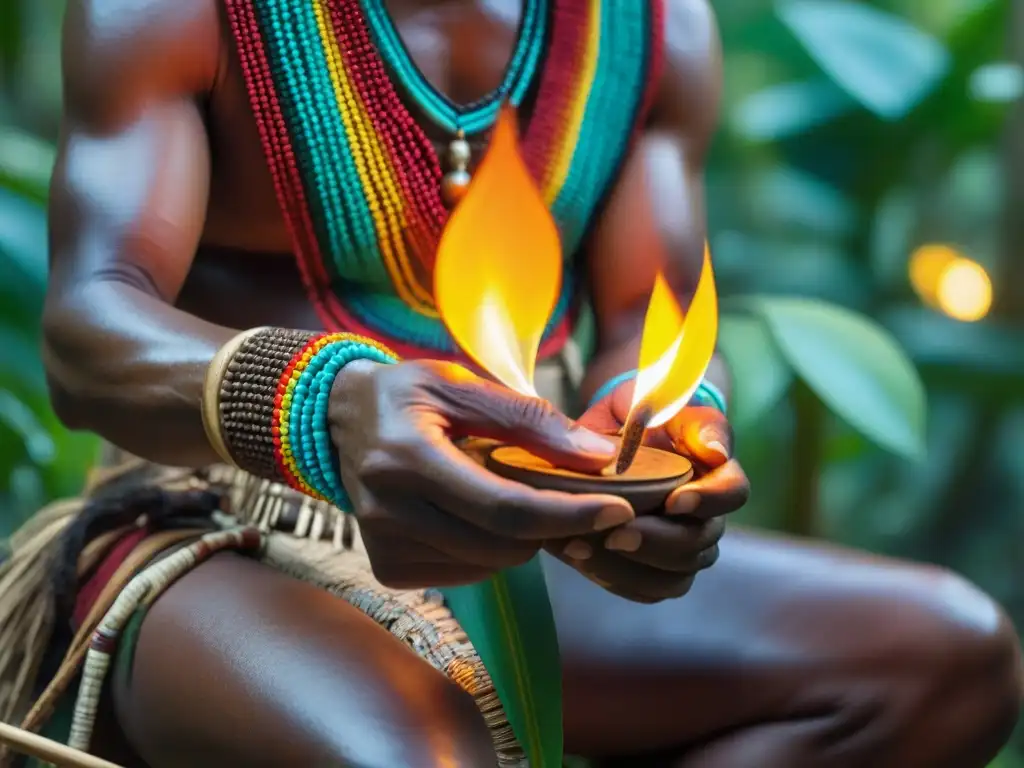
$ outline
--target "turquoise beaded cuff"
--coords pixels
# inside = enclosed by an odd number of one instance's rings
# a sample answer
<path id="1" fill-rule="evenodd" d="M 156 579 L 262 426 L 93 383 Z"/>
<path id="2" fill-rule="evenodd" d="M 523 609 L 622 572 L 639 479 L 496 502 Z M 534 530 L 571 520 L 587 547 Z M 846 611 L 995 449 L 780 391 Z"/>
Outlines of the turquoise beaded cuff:
<path id="1" fill-rule="evenodd" d="M 351 506 L 339 473 L 336 453 L 327 425 L 329 400 L 335 378 L 346 364 L 355 360 L 369 360 L 380 363 L 397 363 L 397 355 L 371 339 L 347 333 L 320 333 L 268 328 L 247 333 L 230 356 L 218 382 L 210 382 L 207 397 L 216 396 L 216 407 L 204 407 L 204 414 L 215 413 L 219 423 L 207 431 L 219 437 L 220 452 L 239 468 L 263 478 L 285 483 L 315 498 L 325 500 L 344 510 Z"/>
<path id="2" fill-rule="evenodd" d="M 692 405 L 716 408 L 724 414 L 727 412 L 727 403 L 724 395 L 721 390 L 705 378 L 701 382 L 689 404 Z M 596 391 L 587 407 L 591 408 L 602 400 L 606 398 L 622 384 L 635 378 L 637 370 L 630 370 L 617 375 L 608 380 Z"/>
<path id="3" fill-rule="evenodd" d="M 622 384 L 635 378 L 637 371 L 634 369 L 619 374 L 609 379 L 596 390 L 587 407 L 589 409 L 606 398 Z"/>
<path id="4" fill-rule="evenodd" d="M 727 414 L 727 402 L 725 397 L 721 390 L 705 378 L 702 380 L 689 404 L 691 405 L 709 407 L 715 408 L 724 414 Z"/>

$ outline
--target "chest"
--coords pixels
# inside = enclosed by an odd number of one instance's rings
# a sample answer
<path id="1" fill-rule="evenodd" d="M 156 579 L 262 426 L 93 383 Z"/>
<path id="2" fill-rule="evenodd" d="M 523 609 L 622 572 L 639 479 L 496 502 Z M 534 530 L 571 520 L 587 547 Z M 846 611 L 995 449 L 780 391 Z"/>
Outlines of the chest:
<path id="1" fill-rule="evenodd" d="M 223 75 L 209 106 L 210 118 L 208 124 L 214 159 L 210 201 L 204 240 L 211 244 L 255 252 L 288 252 L 293 245 L 265 159 L 265 126 L 259 124 L 259 110 L 253 110 L 252 97 L 253 74 L 234 51 L 238 42 L 228 29 Z M 482 99 L 499 87 L 516 45 L 524 0 L 384 0 L 383 4 L 410 59 L 426 81 L 457 103 L 469 104 Z M 444 158 L 453 138 L 428 120 L 420 121 L 435 156 Z M 487 144 L 487 134 L 477 133 L 467 137 L 471 152 L 470 171 L 474 170 Z M 258 11 L 261 2 L 255 0 L 237 12 Z"/>
<path id="2" fill-rule="evenodd" d="M 403 327 L 385 330 L 407 336 L 411 326 L 438 326 L 431 290 L 432 260 L 452 202 L 442 194 L 454 172 L 471 172 L 504 103 L 518 109 L 523 159 L 559 226 L 565 257 L 571 261 L 614 178 L 644 113 L 656 75 L 661 0 L 224 0 L 234 35 L 240 69 L 275 192 L 308 286 L 326 313 L 353 311 L 364 320 L 405 318 Z M 573 284 L 566 280 L 567 301 Z"/>

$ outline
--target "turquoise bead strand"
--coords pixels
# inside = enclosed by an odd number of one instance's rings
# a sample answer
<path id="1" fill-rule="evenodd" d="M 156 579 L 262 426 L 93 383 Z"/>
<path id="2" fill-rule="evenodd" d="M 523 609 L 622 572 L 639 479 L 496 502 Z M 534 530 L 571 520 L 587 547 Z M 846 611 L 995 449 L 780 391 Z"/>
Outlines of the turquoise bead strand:
<path id="1" fill-rule="evenodd" d="M 323 347 L 308 363 L 299 378 L 293 392 L 289 423 L 296 465 L 304 481 L 340 509 L 350 512 L 352 504 L 339 472 L 337 453 L 329 431 L 329 418 L 330 396 L 336 377 L 347 364 L 356 360 L 369 360 L 383 365 L 397 362 L 396 358 L 372 346 L 352 341 L 337 341 Z"/>
<path id="2" fill-rule="evenodd" d="M 515 106 L 519 105 L 531 86 L 544 50 L 548 16 L 548 0 L 526 0 L 518 39 L 501 85 L 492 93 L 472 104 L 464 106 L 456 105 L 431 85 L 412 60 L 382 0 L 360 0 L 376 43 L 404 88 L 424 114 L 442 129 L 453 135 L 461 131 L 467 134 L 474 134 L 489 129 L 495 121 L 502 102 L 506 98 Z"/>

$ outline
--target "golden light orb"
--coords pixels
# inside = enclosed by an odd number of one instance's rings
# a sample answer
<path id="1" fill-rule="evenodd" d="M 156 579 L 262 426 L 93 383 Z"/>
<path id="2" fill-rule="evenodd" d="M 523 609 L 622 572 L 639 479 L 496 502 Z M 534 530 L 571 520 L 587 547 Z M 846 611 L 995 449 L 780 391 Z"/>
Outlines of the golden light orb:
<path id="1" fill-rule="evenodd" d="M 938 282 L 936 293 L 936 301 L 939 309 L 948 316 L 964 322 L 973 322 L 983 319 L 991 309 L 993 297 L 993 288 L 991 279 L 984 268 L 979 264 L 966 258 L 958 258 L 944 268 Z"/>
<path id="2" fill-rule="evenodd" d="M 917 248 L 911 255 L 909 262 L 909 277 L 912 288 L 925 304 L 934 307 L 938 307 L 938 288 L 945 270 L 952 264 L 962 257 L 953 247 L 943 244 L 924 244 Z"/>

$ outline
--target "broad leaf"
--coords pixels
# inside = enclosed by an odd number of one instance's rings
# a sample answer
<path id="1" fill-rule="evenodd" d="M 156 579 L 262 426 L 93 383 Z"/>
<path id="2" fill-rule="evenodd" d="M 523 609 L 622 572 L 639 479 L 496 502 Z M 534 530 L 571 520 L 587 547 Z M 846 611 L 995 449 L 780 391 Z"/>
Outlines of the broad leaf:
<path id="1" fill-rule="evenodd" d="M 923 387 L 912 363 L 886 331 L 872 320 L 841 307 L 810 299 L 764 297 L 755 302 L 783 354 L 797 373 L 829 407 L 856 429 L 880 446 L 908 458 L 918 458 L 923 452 L 925 422 L 925 397 Z"/>
<path id="2" fill-rule="evenodd" d="M 561 768 L 563 755 L 561 668 L 556 630 L 542 565 L 539 556 L 524 565 L 505 570 L 485 581 L 472 585 L 441 590 L 450 608 L 476 649 L 491 677 L 510 724 L 525 752 L 531 768 Z"/>
<path id="3" fill-rule="evenodd" d="M 47 197 L 51 171 L 55 160 L 55 150 L 52 145 L 32 135 L 13 128 L 0 126 L 0 181 L 4 187 L 17 191 L 39 204 L 45 204 Z"/>
<path id="4" fill-rule="evenodd" d="M 781 83 L 767 87 L 746 96 L 732 112 L 731 122 L 735 131 L 746 138 L 755 141 L 776 141 L 801 134 L 826 123 L 857 108 L 857 103 L 830 80 L 821 76 L 812 80 Z"/>
<path id="5" fill-rule="evenodd" d="M 758 220 L 771 227 L 791 227 L 827 235 L 841 234 L 852 230 L 856 222 L 856 210 L 852 203 L 840 189 L 792 166 L 779 164 L 768 170 L 751 175 L 748 192 Z"/>
<path id="6" fill-rule="evenodd" d="M 739 429 L 755 424 L 763 415 L 777 405 L 792 381 L 792 372 L 771 337 L 764 323 L 760 318 L 733 314 L 722 314 L 719 327 L 719 346 L 729 365 L 732 383 L 732 394 L 729 406 L 729 418 L 733 426 Z"/>
<path id="7" fill-rule="evenodd" d="M 777 14 L 820 67 L 853 97 L 879 117 L 889 120 L 900 119 L 927 96 L 950 69 L 950 56 L 942 43 L 902 19 L 863 3 L 846 0 L 783 0 L 777 4 Z"/>

